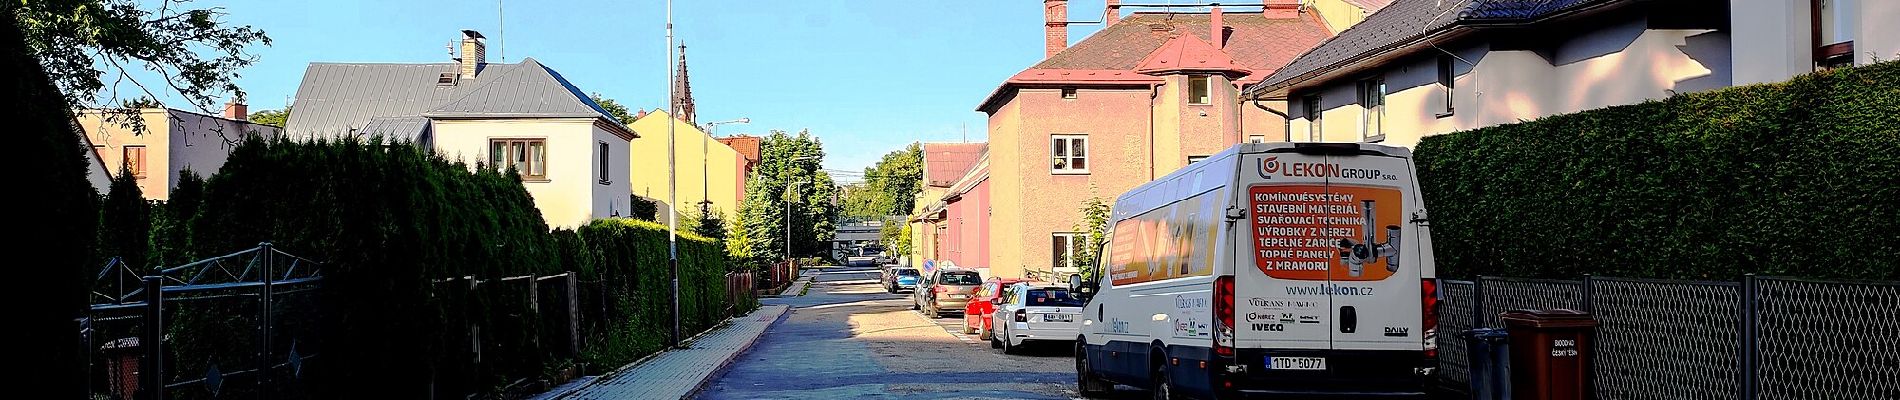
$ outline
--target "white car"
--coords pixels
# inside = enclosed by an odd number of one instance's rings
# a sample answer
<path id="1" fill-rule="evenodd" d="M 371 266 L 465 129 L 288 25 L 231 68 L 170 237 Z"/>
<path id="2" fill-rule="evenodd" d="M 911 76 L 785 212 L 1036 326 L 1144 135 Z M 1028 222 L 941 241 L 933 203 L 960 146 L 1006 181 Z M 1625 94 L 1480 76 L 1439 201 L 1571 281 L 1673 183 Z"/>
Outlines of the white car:
<path id="1" fill-rule="evenodd" d="M 1072 342 L 1078 336 L 1083 302 L 1069 295 L 1068 290 L 1063 287 L 1032 285 L 1028 283 L 1018 283 L 1006 287 L 1001 295 L 993 300 L 996 305 L 990 326 L 996 331 L 990 334 L 992 348 L 1000 348 L 1005 354 L 1015 354 L 1024 343 L 1031 341 L 1046 342 Z"/>

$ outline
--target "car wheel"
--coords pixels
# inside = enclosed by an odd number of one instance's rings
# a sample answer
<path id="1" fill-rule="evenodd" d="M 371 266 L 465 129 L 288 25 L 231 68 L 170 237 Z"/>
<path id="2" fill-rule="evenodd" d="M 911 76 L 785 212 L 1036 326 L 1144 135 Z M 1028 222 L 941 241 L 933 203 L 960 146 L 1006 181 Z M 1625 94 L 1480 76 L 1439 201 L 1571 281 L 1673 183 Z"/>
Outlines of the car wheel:
<path id="1" fill-rule="evenodd" d="M 1176 394 L 1173 390 L 1172 379 L 1166 368 L 1165 362 L 1157 362 L 1155 367 L 1151 372 L 1151 387 L 1150 392 L 1152 400 L 1180 400 L 1186 397 Z"/>
<path id="2" fill-rule="evenodd" d="M 990 333 L 989 343 L 991 348 L 994 349 L 1002 348 L 1002 344 L 998 340 L 996 336 Z"/>
<path id="3" fill-rule="evenodd" d="M 988 340 L 993 341 L 994 337 L 992 330 L 988 329 L 979 329 L 978 338 L 982 340 Z"/>
<path id="4" fill-rule="evenodd" d="M 940 314 L 934 305 L 933 306 L 924 308 L 924 312 L 925 316 L 930 319 L 936 319 L 940 318 Z"/>
<path id="5" fill-rule="evenodd" d="M 976 334 L 977 329 L 971 325 L 967 317 L 966 316 L 962 331 L 963 334 Z"/>
<path id="6" fill-rule="evenodd" d="M 1078 341 L 1075 347 L 1075 354 L 1079 392 L 1085 397 L 1096 397 L 1106 395 L 1113 386 L 1097 377 L 1089 366 L 1085 344 Z"/>
<path id="7" fill-rule="evenodd" d="M 1012 336 L 1006 331 L 1005 331 L 1000 339 L 1002 343 L 1002 352 L 1005 354 L 1019 354 L 1021 350 L 1021 344 L 1015 344 Z"/>
<path id="8" fill-rule="evenodd" d="M 919 305 L 914 300 L 910 308 L 912 310 L 919 310 L 921 309 Z"/>

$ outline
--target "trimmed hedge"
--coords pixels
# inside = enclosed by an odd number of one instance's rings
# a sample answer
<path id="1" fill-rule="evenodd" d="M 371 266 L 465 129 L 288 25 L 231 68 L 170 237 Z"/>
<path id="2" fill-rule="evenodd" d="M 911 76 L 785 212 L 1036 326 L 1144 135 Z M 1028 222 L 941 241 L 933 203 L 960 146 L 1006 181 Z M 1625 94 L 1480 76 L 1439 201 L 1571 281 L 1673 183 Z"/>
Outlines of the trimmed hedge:
<path id="1" fill-rule="evenodd" d="M 1838 279 L 1900 280 L 1900 246 L 1893 239 L 1900 224 L 1900 112 L 1900 62 L 1802 75 L 1784 83 L 1729 88 L 1425 138 L 1417 147 L 1416 160 L 1425 199 L 1430 208 L 1439 276 L 1453 278 L 1493 275 L 1572 278 L 1585 274 L 1627 277 L 1730 280 L 1748 273 Z"/>
<path id="2" fill-rule="evenodd" d="M 659 349 L 667 330 L 654 328 L 671 316 L 665 293 L 665 229 L 623 220 L 597 221 L 577 232 L 564 230 L 550 232 L 516 174 L 452 161 L 409 144 L 372 141 L 305 142 L 250 140 L 239 144 L 221 171 L 208 180 L 189 241 L 199 254 L 221 254 L 269 240 L 282 250 L 324 262 L 325 279 L 316 297 L 318 338 L 300 338 L 300 352 L 322 354 L 321 365 L 309 369 L 307 389 L 317 398 L 425 398 L 497 393 L 514 382 L 548 377 L 551 371 L 572 361 L 556 356 L 565 352 L 554 321 L 534 311 L 524 281 L 500 281 L 505 277 L 579 272 L 581 281 L 611 288 L 607 297 L 590 303 L 613 302 L 616 313 L 606 319 L 611 329 L 590 331 L 580 357 L 595 362 L 625 362 Z M 683 312 L 686 332 L 698 332 L 724 317 L 724 256 L 711 241 L 690 237 L 681 241 Z M 309 316 L 295 315 L 279 320 L 290 324 Z M 471 290 L 468 277 L 483 282 Z M 480 342 L 479 354 L 469 345 Z"/>

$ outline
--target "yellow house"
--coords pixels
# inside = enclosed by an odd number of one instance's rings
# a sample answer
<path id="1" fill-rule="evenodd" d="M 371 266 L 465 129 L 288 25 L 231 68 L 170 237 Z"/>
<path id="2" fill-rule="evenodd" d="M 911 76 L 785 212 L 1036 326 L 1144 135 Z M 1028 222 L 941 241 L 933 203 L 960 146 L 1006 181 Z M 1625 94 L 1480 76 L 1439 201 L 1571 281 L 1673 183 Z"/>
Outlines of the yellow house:
<path id="1" fill-rule="evenodd" d="M 633 194 L 655 200 L 660 203 L 661 215 L 675 207 L 668 206 L 667 123 L 673 124 L 675 166 L 678 178 L 674 183 L 681 215 L 691 215 L 704 206 L 729 217 L 735 212 L 744 195 L 745 176 L 744 169 L 745 158 L 732 148 L 718 141 L 691 123 L 674 118 L 662 110 L 656 110 L 635 119 L 629 126 L 641 137 L 630 142 L 628 170 L 630 178 L 630 188 Z"/>

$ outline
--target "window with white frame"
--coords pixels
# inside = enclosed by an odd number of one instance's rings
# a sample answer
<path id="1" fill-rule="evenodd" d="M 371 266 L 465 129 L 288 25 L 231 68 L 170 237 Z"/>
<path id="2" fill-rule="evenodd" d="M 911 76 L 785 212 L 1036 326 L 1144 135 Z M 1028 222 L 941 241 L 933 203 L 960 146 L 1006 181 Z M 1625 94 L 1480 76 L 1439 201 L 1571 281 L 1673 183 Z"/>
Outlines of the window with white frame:
<path id="1" fill-rule="evenodd" d="M 1081 250 L 1081 246 L 1085 246 L 1087 241 L 1087 234 L 1076 232 L 1057 232 L 1052 234 L 1051 268 L 1059 271 L 1066 270 L 1075 270 L 1082 261 L 1077 259 Z"/>
<path id="2" fill-rule="evenodd" d="M 1088 169 L 1087 157 L 1088 153 L 1087 136 L 1076 134 L 1060 134 L 1052 136 L 1051 143 L 1052 165 L 1052 173 L 1086 173 Z"/>
<path id="3" fill-rule="evenodd" d="M 1201 75 L 1188 76 L 1188 85 L 1189 93 L 1188 100 L 1189 104 L 1200 105 L 1211 104 L 1211 82 L 1209 76 Z"/>
<path id="4" fill-rule="evenodd" d="M 523 179 L 532 180 L 546 180 L 546 148 L 545 139 L 492 139 L 490 159 L 493 166 L 502 169 L 512 166 Z"/>
<path id="5" fill-rule="evenodd" d="M 1385 82 L 1381 77 L 1364 80 L 1359 82 L 1360 103 L 1362 110 L 1361 142 L 1376 142 L 1384 139 L 1383 125 L 1385 114 L 1385 97 L 1386 91 Z"/>
<path id="6" fill-rule="evenodd" d="M 597 142 L 597 156 L 598 184 L 607 185 L 611 184 L 610 146 L 606 141 Z"/>
<path id="7" fill-rule="evenodd" d="M 1265 143 L 1267 138 L 1263 135 L 1249 135 L 1247 142 L 1250 143 Z"/>
<path id="8" fill-rule="evenodd" d="M 1812 31 L 1815 35 L 1811 43 L 1815 46 L 1813 57 L 1820 67 L 1829 68 L 1852 65 L 1854 58 L 1854 40 L 1859 27 L 1859 0 L 1811 0 L 1811 9 Z"/>
<path id="9" fill-rule="evenodd" d="M 1443 95 L 1442 100 L 1443 104 L 1438 116 L 1441 117 L 1452 115 L 1454 111 L 1453 100 L 1455 81 L 1453 57 L 1448 54 L 1442 54 L 1437 57 L 1437 82 Z"/>

